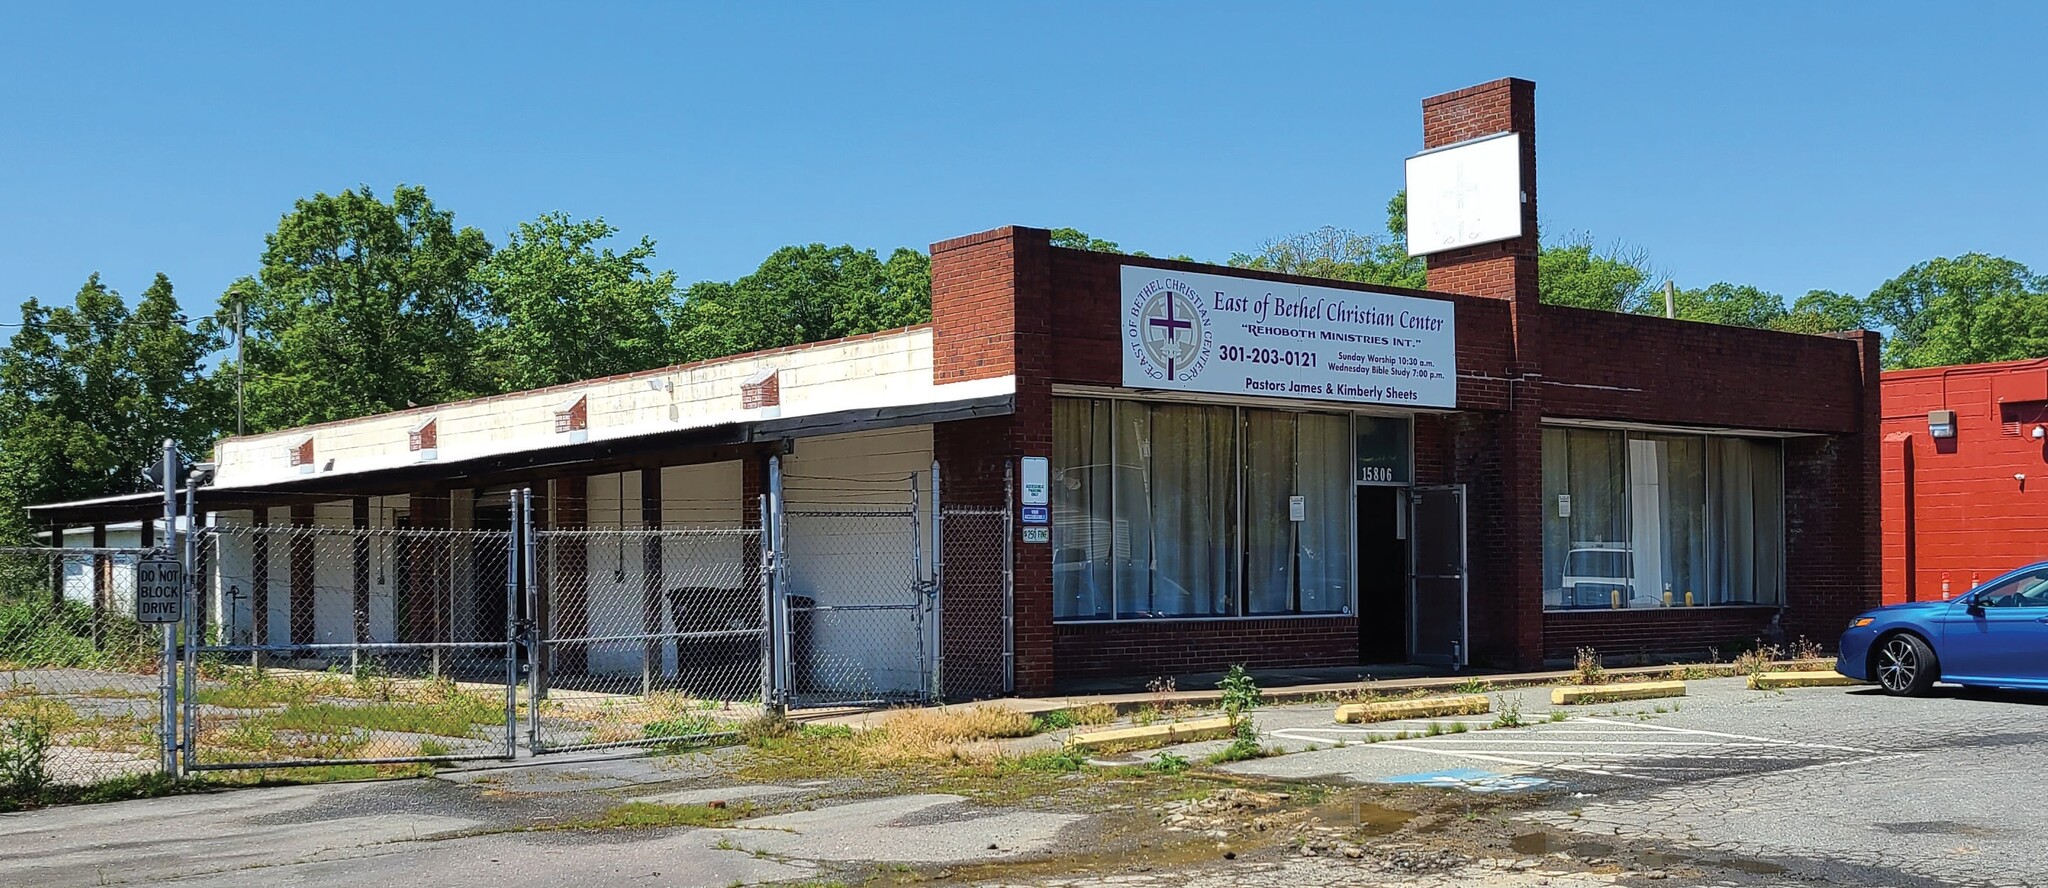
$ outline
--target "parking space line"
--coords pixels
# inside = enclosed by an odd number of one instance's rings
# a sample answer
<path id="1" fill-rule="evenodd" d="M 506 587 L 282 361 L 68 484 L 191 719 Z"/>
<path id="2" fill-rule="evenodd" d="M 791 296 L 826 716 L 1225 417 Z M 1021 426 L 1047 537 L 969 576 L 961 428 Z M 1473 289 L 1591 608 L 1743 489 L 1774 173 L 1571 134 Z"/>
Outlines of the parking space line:
<path id="1" fill-rule="evenodd" d="M 1869 754 L 1882 752 L 1874 749 L 1745 735 L 1652 724 L 1646 722 L 1630 723 L 1587 717 L 1585 721 L 1597 724 L 1615 725 L 1644 730 L 1694 735 L 1719 737 L 1777 745 L 1833 750 Z"/>

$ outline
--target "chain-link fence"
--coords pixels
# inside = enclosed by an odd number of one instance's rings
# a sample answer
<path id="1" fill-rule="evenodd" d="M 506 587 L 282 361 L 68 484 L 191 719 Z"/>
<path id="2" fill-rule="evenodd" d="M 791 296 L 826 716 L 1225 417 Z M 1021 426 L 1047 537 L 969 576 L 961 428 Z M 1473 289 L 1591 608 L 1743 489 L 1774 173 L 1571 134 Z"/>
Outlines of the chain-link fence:
<path id="1" fill-rule="evenodd" d="M 926 541 L 920 535 L 919 512 L 910 506 L 793 510 L 784 515 L 781 633 L 785 656 L 783 681 L 790 705 L 805 707 L 869 705 L 922 701 L 929 696 L 933 641 L 929 636 L 932 601 Z"/>
<path id="2" fill-rule="evenodd" d="M 160 770 L 162 752 L 162 630 L 134 621 L 135 574 L 143 549 L 108 549 L 0 548 L 0 795 L 33 793 L 50 784 L 81 785 Z"/>
<path id="3" fill-rule="evenodd" d="M 514 747 L 519 638 L 510 629 L 524 615 L 512 534 L 502 531 L 376 529 L 295 524 L 232 525 L 203 530 L 196 597 L 207 628 L 192 660 L 198 670 L 185 697 L 186 767 L 196 769 L 511 757 Z"/>
<path id="4" fill-rule="evenodd" d="M 534 688 L 539 702 L 528 725 L 530 746 L 536 751 L 692 742 L 735 731 L 742 722 L 759 715 L 767 690 L 768 599 L 763 576 L 762 533 L 756 528 L 545 530 L 536 532 L 537 657 Z"/>
<path id="5" fill-rule="evenodd" d="M 1012 685 L 1011 533 L 1011 510 L 1001 507 L 946 506 L 941 511 L 941 556 L 940 697 L 948 700 L 993 698 L 1010 692 Z"/>

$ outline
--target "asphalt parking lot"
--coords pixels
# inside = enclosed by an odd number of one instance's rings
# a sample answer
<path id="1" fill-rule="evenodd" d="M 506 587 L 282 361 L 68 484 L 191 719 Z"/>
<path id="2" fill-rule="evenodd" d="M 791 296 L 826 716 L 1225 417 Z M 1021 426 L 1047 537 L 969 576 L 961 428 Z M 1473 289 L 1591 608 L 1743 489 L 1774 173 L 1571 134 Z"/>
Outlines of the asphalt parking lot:
<path id="1" fill-rule="evenodd" d="M 1541 792 L 1552 802 L 1524 815 L 1532 825 L 1610 840 L 1657 843 L 1776 878 L 1805 878 L 1860 885 L 2048 885 L 2048 843 L 2041 842 L 2041 824 L 2048 823 L 2048 696 L 1971 692 L 1945 687 L 1926 699 L 1893 699 L 1866 688 L 1819 688 L 1764 692 L 1747 690 L 1736 678 L 1692 683 L 1688 697 L 1572 708 L 1553 722 L 1546 689 L 1501 692 L 1495 709 L 1519 703 L 1525 727 L 1494 729 L 1491 715 L 1358 726 L 1332 724 L 1328 708 L 1286 707 L 1261 714 L 1266 737 L 1298 753 L 1231 766 L 1246 773 L 1384 783 L 1423 783 L 1477 792 Z M 1468 732 L 1449 732 L 1452 721 L 1467 722 Z"/>

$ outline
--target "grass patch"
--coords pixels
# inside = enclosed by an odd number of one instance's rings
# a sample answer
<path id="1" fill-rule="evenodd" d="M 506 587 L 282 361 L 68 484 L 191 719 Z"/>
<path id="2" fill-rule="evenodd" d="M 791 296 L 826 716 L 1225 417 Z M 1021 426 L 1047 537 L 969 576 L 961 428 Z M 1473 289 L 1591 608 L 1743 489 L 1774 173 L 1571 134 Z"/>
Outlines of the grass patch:
<path id="1" fill-rule="evenodd" d="M 1239 737 L 1225 747 L 1210 755 L 1206 760 L 1210 765 L 1217 765 L 1259 759 L 1283 754 L 1283 750 L 1276 747 L 1263 746 L 1253 740 Z"/>

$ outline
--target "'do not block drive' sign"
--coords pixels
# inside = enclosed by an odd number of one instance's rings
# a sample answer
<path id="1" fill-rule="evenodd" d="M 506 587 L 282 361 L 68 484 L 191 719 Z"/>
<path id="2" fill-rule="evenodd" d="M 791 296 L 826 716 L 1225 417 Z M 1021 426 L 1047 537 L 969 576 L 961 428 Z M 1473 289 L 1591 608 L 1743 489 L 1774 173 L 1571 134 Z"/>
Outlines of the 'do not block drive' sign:
<path id="1" fill-rule="evenodd" d="M 161 557 L 149 557 L 138 562 L 135 585 L 136 619 L 143 623 L 176 623 L 181 621 L 184 596 L 184 568 L 178 560 Z"/>

